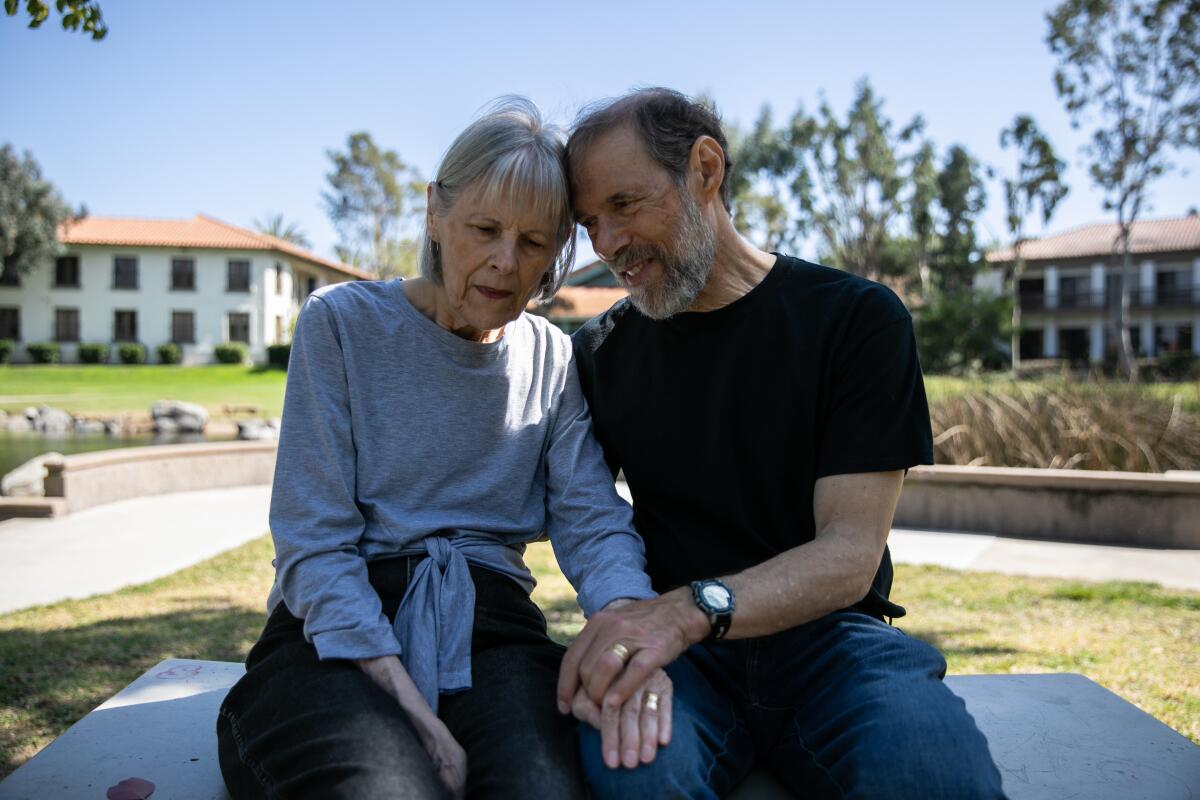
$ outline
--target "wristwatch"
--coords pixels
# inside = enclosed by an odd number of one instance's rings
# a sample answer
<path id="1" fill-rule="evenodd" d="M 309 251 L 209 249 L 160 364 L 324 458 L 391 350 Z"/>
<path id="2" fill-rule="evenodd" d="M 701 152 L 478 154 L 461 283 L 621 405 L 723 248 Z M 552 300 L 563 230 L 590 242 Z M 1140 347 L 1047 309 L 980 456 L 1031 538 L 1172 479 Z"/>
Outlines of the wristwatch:
<path id="1" fill-rule="evenodd" d="M 694 580 L 691 584 L 694 600 L 699 609 L 708 617 L 710 625 L 710 633 L 705 641 L 712 642 L 722 639 L 729 630 L 736 605 L 733 592 L 719 579 Z"/>

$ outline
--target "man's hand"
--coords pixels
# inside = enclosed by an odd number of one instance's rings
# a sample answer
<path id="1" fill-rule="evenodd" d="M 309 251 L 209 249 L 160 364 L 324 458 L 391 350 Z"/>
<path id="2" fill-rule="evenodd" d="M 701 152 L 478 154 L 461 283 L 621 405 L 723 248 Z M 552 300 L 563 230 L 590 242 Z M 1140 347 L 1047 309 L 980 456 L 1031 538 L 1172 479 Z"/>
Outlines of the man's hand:
<path id="1" fill-rule="evenodd" d="M 649 764 L 654 760 L 658 748 L 669 744 L 672 730 L 673 696 L 673 685 L 666 673 L 659 669 L 618 709 L 603 710 L 591 701 L 582 687 L 576 693 L 571 709 L 574 716 L 600 730 L 602 756 L 606 766 L 614 769 L 622 765 L 632 769 L 640 763 Z"/>
<path id="2" fill-rule="evenodd" d="M 604 714 L 617 715 L 636 690 L 648 681 L 655 671 L 671 663 L 692 644 L 705 638 L 709 631 L 708 619 L 695 605 L 689 589 L 685 587 L 653 599 L 628 603 L 623 605 L 611 604 L 591 618 L 567 651 L 561 667 L 557 694 L 559 711 L 565 714 L 571 711 L 579 689 Z"/>
<path id="3" fill-rule="evenodd" d="M 394 655 L 375 658 L 354 660 L 355 664 L 379 686 L 397 701 L 407 713 L 436 772 L 452 798 L 459 800 L 464 796 L 467 773 L 466 753 L 440 719 L 436 716 L 412 681 L 399 658 Z"/>

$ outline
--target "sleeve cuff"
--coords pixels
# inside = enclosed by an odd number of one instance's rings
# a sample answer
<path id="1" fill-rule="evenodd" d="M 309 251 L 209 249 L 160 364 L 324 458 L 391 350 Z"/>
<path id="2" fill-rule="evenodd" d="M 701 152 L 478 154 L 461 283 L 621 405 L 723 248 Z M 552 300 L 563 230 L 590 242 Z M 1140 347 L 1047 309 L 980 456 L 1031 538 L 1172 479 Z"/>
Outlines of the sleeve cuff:
<path id="1" fill-rule="evenodd" d="M 339 659 L 365 659 L 392 655 L 401 656 L 402 649 L 390 627 L 379 626 L 375 627 L 325 631 L 312 636 L 311 641 L 316 650 L 320 660 Z"/>
<path id="2" fill-rule="evenodd" d="M 588 589 L 580 592 L 578 600 L 586 618 L 590 617 L 609 603 L 617 599 L 645 600 L 657 597 L 658 593 L 651 588 L 648 577 L 643 574 L 636 578 L 632 578 L 616 581 L 606 581 L 603 586 Z"/>

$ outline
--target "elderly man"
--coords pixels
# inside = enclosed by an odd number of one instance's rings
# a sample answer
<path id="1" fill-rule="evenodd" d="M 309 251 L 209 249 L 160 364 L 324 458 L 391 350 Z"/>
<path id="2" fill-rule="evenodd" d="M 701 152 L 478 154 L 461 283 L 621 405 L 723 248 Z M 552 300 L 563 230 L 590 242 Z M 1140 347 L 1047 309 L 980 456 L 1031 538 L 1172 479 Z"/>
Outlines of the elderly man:
<path id="1" fill-rule="evenodd" d="M 576 362 L 611 471 L 625 470 L 658 599 L 613 605 L 590 620 L 564 659 L 559 684 L 559 708 L 592 720 L 599 705 L 602 733 L 584 725 L 581 744 L 587 775 L 597 797 L 719 797 L 731 791 L 757 763 L 769 767 L 792 791 L 806 798 L 992 798 L 1004 796 L 986 742 L 962 704 L 941 682 L 946 664 L 939 652 L 888 624 L 905 611 L 888 600 L 892 575 L 886 541 L 906 467 L 933 461 L 928 411 L 909 313 L 889 289 L 848 273 L 758 250 L 737 235 L 729 215 L 727 146 L 717 118 L 708 108 L 670 90 L 650 88 L 584 113 L 568 141 L 576 216 L 595 248 L 631 295 L 575 334 Z M 621 718 L 621 705 L 654 669 L 665 666 L 675 685 L 671 743 L 659 752 L 639 734 L 646 715 Z"/>

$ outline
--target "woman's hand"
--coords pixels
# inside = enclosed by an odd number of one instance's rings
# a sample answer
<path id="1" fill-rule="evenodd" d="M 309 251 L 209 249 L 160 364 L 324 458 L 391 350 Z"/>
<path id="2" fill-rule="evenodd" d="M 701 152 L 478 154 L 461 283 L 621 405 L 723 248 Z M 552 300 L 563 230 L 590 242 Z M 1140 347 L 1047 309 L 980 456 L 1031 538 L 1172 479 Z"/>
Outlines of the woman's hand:
<path id="1" fill-rule="evenodd" d="M 436 716 L 412 681 L 399 658 L 394 655 L 368 659 L 358 659 L 353 662 L 368 675 L 374 682 L 395 699 L 407 713 L 421 741 L 423 748 L 431 760 L 436 771 L 452 797 L 458 799 L 464 796 L 467 771 L 466 754 L 442 721 Z"/>
<path id="2" fill-rule="evenodd" d="M 658 669 L 640 685 L 623 705 L 603 708 L 596 707 L 582 687 L 577 690 L 572 707 L 573 716 L 600 730 L 602 754 L 606 766 L 614 769 L 621 766 L 632 769 L 640 763 L 647 764 L 654 760 L 658 747 L 668 745 L 671 737 L 673 685 L 670 679 L 662 669 Z"/>

